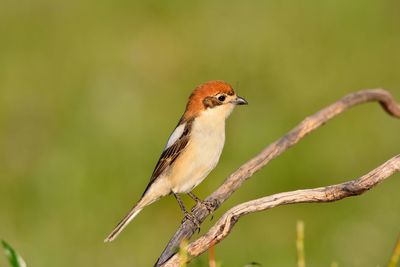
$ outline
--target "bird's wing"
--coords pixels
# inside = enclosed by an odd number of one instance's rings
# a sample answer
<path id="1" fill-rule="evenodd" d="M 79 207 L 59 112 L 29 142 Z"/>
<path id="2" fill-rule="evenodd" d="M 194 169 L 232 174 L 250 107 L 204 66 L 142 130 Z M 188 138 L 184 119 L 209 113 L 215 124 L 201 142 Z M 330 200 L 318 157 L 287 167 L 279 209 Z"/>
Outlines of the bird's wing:
<path id="1" fill-rule="evenodd" d="M 153 183 L 167 168 L 173 164 L 173 163 L 179 156 L 188 144 L 191 130 L 192 122 L 189 121 L 178 125 L 170 137 L 165 148 L 158 161 L 148 184 L 143 194 L 144 196 L 147 191 Z"/>
<path id="2" fill-rule="evenodd" d="M 170 136 L 166 145 L 164 149 L 164 151 L 176 142 L 182 135 L 185 129 L 186 125 L 186 123 L 183 123 L 178 125 Z"/>

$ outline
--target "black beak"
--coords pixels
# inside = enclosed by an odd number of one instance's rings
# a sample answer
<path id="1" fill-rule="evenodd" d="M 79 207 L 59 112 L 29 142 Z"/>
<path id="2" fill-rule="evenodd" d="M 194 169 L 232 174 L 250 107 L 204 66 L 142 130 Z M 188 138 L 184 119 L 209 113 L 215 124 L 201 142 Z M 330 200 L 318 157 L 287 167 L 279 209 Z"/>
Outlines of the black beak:
<path id="1" fill-rule="evenodd" d="M 238 105 L 247 105 L 248 103 L 244 98 L 237 96 L 235 100 L 232 101 L 233 104 Z"/>

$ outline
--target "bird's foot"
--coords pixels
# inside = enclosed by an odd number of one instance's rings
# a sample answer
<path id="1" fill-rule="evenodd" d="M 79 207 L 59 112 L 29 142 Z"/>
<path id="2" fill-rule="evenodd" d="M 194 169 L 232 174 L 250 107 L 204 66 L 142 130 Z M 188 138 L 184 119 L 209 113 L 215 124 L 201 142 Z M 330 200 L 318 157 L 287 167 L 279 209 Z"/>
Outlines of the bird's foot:
<path id="1" fill-rule="evenodd" d="M 194 200 L 195 200 L 198 205 L 205 207 L 208 211 L 211 215 L 217 206 L 218 205 L 217 200 L 213 199 L 214 200 L 204 200 L 204 201 L 199 198 L 191 192 L 189 192 L 188 195 Z"/>
<path id="2" fill-rule="evenodd" d="M 188 220 L 192 222 L 196 227 L 197 229 L 198 227 L 198 232 L 200 232 L 200 224 L 201 224 L 199 220 L 191 213 L 187 212 L 184 213 L 184 217 L 183 221 L 186 220 Z"/>
<path id="3" fill-rule="evenodd" d="M 215 209 L 218 205 L 216 200 L 206 200 L 197 202 L 198 204 L 199 205 L 205 207 L 210 215 L 210 221 L 213 220 L 214 216 L 214 213 Z"/>
<path id="4" fill-rule="evenodd" d="M 206 201 L 201 201 L 200 204 L 201 205 L 205 207 L 211 215 L 214 211 L 217 206 L 217 201 L 215 200 L 204 200 Z"/>

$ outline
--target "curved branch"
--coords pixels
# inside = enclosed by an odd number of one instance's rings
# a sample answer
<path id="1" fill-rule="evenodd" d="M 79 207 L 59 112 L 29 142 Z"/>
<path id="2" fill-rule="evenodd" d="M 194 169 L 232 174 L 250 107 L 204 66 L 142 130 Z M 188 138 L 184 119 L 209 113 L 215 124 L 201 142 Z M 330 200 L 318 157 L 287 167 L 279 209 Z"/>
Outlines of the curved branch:
<path id="1" fill-rule="evenodd" d="M 397 155 L 367 174 L 355 180 L 331 186 L 300 190 L 276 194 L 246 202 L 238 205 L 232 208 L 223 215 L 207 233 L 188 245 L 187 252 L 190 257 L 195 257 L 203 253 L 210 247 L 220 242 L 228 235 L 239 218 L 245 215 L 256 212 L 271 209 L 277 206 L 300 203 L 313 203 L 334 202 L 351 196 L 360 195 L 374 187 L 392 175 L 400 171 L 400 155 Z M 164 265 L 166 267 L 179 266 L 179 256 L 175 255 Z"/>
<path id="2" fill-rule="evenodd" d="M 272 160 L 300 141 L 304 137 L 330 120 L 350 108 L 357 105 L 374 101 L 379 102 L 386 112 L 393 117 L 400 118 L 400 106 L 393 98 L 390 93 L 382 89 L 369 89 L 349 94 L 311 116 L 307 117 L 298 125 L 285 135 L 273 143 L 268 146 L 256 156 L 244 164 L 227 178 L 221 186 L 208 197 L 205 200 L 210 203 L 214 203 L 211 209 L 204 206 L 197 205 L 192 209 L 192 213 L 201 224 L 209 214 L 217 209 L 225 201 L 229 198 L 231 194 L 235 191 L 249 178 Z M 154 266 L 160 266 L 174 255 L 182 240 L 189 239 L 195 232 L 197 227 L 191 220 L 184 220 L 176 232 L 167 245 L 165 249 Z"/>

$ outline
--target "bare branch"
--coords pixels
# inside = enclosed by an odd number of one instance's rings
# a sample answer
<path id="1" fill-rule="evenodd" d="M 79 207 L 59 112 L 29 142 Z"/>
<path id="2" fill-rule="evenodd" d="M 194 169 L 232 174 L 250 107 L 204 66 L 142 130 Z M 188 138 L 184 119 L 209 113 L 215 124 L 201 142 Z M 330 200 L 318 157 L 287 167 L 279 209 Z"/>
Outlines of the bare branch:
<path id="1" fill-rule="evenodd" d="M 187 252 L 190 257 L 195 257 L 203 253 L 210 247 L 222 241 L 230 232 L 240 217 L 255 212 L 267 210 L 278 206 L 299 203 L 320 203 L 337 201 L 351 196 L 360 195 L 369 190 L 395 173 L 400 172 L 400 155 L 397 155 L 367 174 L 355 180 L 331 186 L 280 193 L 250 201 L 240 204 L 227 211 L 207 233 L 190 244 L 187 248 Z M 175 255 L 163 266 L 168 267 L 179 266 L 179 257 Z"/>
<path id="2" fill-rule="evenodd" d="M 379 102 L 386 112 L 393 117 L 400 118 L 400 106 L 393 98 L 390 93 L 382 89 L 371 89 L 352 93 L 323 109 L 313 115 L 306 118 L 288 133 L 273 143 L 268 146 L 256 156 L 244 164 L 227 178 L 221 186 L 205 200 L 214 205 L 212 209 L 199 205 L 195 206 L 192 210 L 192 212 L 199 222 L 203 222 L 206 217 L 220 206 L 225 201 L 229 198 L 231 194 L 235 191 L 249 178 L 272 160 L 297 143 L 308 134 L 321 126 L 331 119 L 354 106 L 368 102 Z M 171 239 L 162 254 L 159 258 L 155 266 L 160 266 L 175 254 L 178 247 L 183 239 L 188 239 L 193 235 L 198 227 L 189 220 L 184 220 L 177 231 Z"/>

